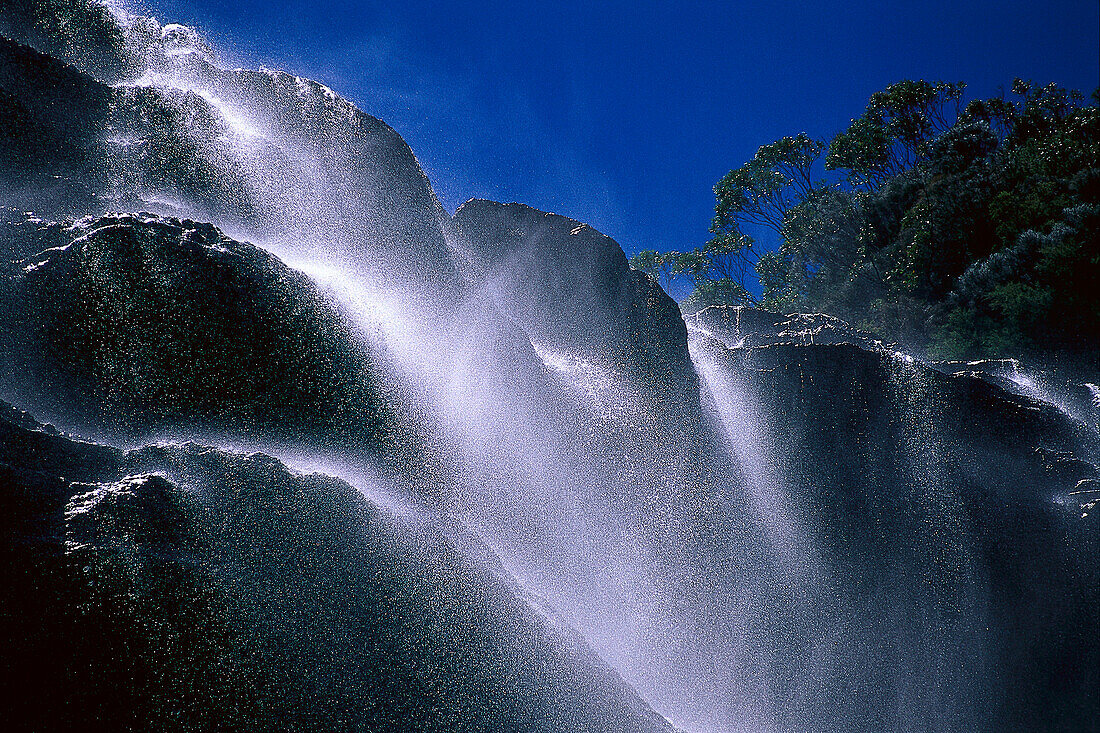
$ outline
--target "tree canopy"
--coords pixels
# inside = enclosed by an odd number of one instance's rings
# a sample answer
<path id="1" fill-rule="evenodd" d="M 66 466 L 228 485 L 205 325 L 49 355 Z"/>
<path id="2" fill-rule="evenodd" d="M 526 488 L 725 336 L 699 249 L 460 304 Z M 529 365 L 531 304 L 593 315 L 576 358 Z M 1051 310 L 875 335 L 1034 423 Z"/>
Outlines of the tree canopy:
<path id="1" fill-rule="evenodd" d="M 847 170 L 851 182 L 873 186 L 910 168 L 927 155 L 930 142 L 941 132 L 951 125 L 958 114 L 958 106 L 965 88 L 965 83 L 934 82 L 903 80 L 873 94 L 863 114 L 852 121 L 848 129 L 836 136 L 829 146 L 826 162 L 826 170 Z"/>
<path id="2" fill-rule="evenodd" d="M 690 278 L 695 288 L 681 306 L 688 310 L 718 303 L 755 305 L 775 309 L 813 309 L 844 317 L 883 336 L 939 356 L 1008 356 L 1052 350 L 1095 358 L 1100 354 L 1100 91 L 1087 98 L 1078 91 L 1016 79 L 1007 93 L 963 103 L 965 83 L 902 80 L 872 95 L 863 113 L 827 143 L 801 133 L 761 146 L 750 160 L 727 173 L 715 186 L 715 212 L 709 241 L 689 253 L 642 251 L 630 263 L 668 284 L 676 278 Z M 766 252 L 744 231 L 774 231 L 781 246 Z"/>

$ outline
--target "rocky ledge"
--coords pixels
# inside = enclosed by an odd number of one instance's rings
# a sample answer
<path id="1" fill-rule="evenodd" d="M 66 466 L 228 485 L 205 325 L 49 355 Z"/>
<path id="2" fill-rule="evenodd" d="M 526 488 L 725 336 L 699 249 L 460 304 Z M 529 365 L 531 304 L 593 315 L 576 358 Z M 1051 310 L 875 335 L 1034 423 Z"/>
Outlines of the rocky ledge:
<path id="1" fill-rule="evenodd" d="M 360 446 L 363 453 L 384 454 L 404 428 L 397 397 L 386 390 L 377 376 L 380 356 L 371 352 L 332 299 L 305 276 L 258 247 L 231 239 L 212 225 L 148 214 L 117 214 L 52 224 L 31 218 L 11 223 L 4 231 L 8 268 L 0 276 L 0 378 L 9 394 L 73 428 L 135 441 L 154 434 L 210 432 L 254 440 L 266 439 L 334 447 Z"/>
<path id="2" fill-rule="evenodd" d="M 660 385 L 663 392 L 694 392 L 694 374 L 686 350 L 686 332 L 677 306 L 651 278 L 630 269 L 619 243 L 582 222 L 515 203 L 510 204 L 474 199 L 464 204 L 455 214 L 454 227 L 472 256 L 477 274 L 504 313 L 518 324 L 535 344 L 553 350 L 562 350 L 577 357 L 605 363 L 641 384 Z"/>
<path id="3" fill-rule="evenodd" d="M 267 455 L 231 453 L 190 443 L 153 445 L 126 452 L 63 435 L 4 402 L 0 406 L 0 505 L 5 521 L 0 537 L 0 567 L 6 590 L 0 597 L 0 682 L 4 688 L 6 731 L 115 730 L 501 730 L 671 733 L 672 729 L 568 630 L 558 628 L 533 609 L 502 570 L 460 550 L 454 524 L 415 513 L 374 493 L 373 501 L 345 482 L 318 474 L 297 474 Z"/>

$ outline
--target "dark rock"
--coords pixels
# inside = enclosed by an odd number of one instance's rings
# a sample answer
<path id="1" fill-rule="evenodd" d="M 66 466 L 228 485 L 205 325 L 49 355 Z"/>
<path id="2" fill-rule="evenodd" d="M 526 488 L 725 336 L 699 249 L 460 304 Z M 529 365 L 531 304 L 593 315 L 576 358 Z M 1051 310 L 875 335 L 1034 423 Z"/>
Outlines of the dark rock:
<path id="1" fill-rule="evenodd" d="M 85 219 L 72 224 L 22 225 L 41 252 L 18 261 L 15 275 L 3 281 L 3 382 L 27 403 L 85 431 L 136 439 L 156 433 L 211 431 L 241 438 L 267 438 L 320 447 L 354 447 L 364 455 L 385 455 L 399 429 L 398 398 L 378 380 L 378 363 L 335 306 L 309 279 L 252 245 L 231 240 L 210 225 L 138 213 Z"/>
<path id="2" fill-rule="evenodd" d="M 1051 404 L 1015 394 L 968 372 L 948 374 L 880 344 L 854 339 L 823 345 L 801 338 L 788 317 L 773 320 L 747 310 L 740 329 L 711 315 L 691 333 L 699 357 L 720 364 L 744 393 L 779 479 L 778 490 L 806 527 L 816 527 L 833 594 L 819 611 L 830 626 L 844 628 L 845 639 L 831 649 L 842 660 L 824 689 L 868 690 L 826 710 L 794 700 L 779 705 L 780 714 L 796 729 L 910 728 L 910 712 L 883 709 L 883 690 L 919 675 L 920 658 L 939 660 L 920 704 L 936 696 L 942 680 L 952 679 L 952 702 L 943 701 L 927 715 L 967 729 L 1080 729 L 1096 717 L 1096 662 L 1100 657 L 1100 573 L 1095 562 L 1099 536 L 1087 510 L 1068 493 L 1096 474 L 1096 432 Z M 884 654 L 874 649 L 885 632 L 875 619 L 884 618 L 905 647 Z"/>
<path id="3" fill-rule="evenodd" d="M 778 344 L 818 345 L 849 343 L 873 349 L 885 347 L 881 341 L 853 327 L 844 320 L 826 314 L 812 313 L 781 314 L 743 306 L 709 306 L 685 317 L 687 326 L 719 340 L 729 348 L 749 348 Z"/>
<path id="4" fill-rule="evenodd" d="M 74 214 L 97 208 L 106 185 L 103 139 L 108 120 L 111 89 L 62 62 L 0 36 L 0 183 L 4 188 L 4 202 L 20 211 L 34 209 L 48 215 L 53 213 Z"/>
<path id="5" fill-rule="evenodd" d="M 677 306 L 652 279 L 629 268 L 621 247 L 612 239 L 577 221 L 558 215 L 545 213 L 521 204 L 503 204 L 477 199 L 466 202 L 455 214 L 454 225 L 466 243 L 503 312 L 520 326 L 537 346 L 611 364 L 636 381 L 683 393 L 695 392 L 694 374 L 686 349 L 687 335 Z"/>
<path id="6" fill-rule="evenodd" d="M 1002 359 L 985 359 L 966 362 L 954 361 L 932 362 L 935 369 L 951 374 L 964 374 L 979 378 L 1015 394 L 1054 405 L 1063 412 L 1095 431 L 1100 431 L 1100 389 L 1094 384 L 1071 381 L 1055 370 L 1038 368 L 1032 369 L 1016 358 Z"/>
<path id="7" fill-rule="evenodd" d="M 5 590 L 0 599 L 0 679 L 7 731 L 179 729 L 196 730 L 485 730 L 671 732 L 670 728 L 573 635 L 559 631 L 522 599 L 514 582 L 459 552 L 442 524 L 381 510 L 348 484 L 324 476 L 295 474 L 268 456 L 231 454 L 191 444 L 151 446 L 126 453 L 45 433 L 5 419 L 14 409 L 0 408 L 0 564 Z"/>
<path id="8" fill-rule="evenodd" d="M 0 38 L 0 158 L 0 182 L 12 191 L 7 201 L 17 209 L 56 219 L 123 210 L 149 210 L 207 220 L 289 247 L 320 247 L 357 271 L 403 284 L 427 280 L 441 302 L 460 282 L 444 231 L 449 221 L 411 149 L 395 131 L 318 83 L 280 72 L 226 71 L 215 65 L 211 54 L 192 29 L 137 17 L 117 18 L 94 3 L 60 0 L 54 3 L 19 3 L 18 14 L 34 17 L 27 27 L 38 31 L 23 33 L 19 21 L 0 30 L 75 64 L 76 68 L 5 38 Z M 103 67 L 70 48 L 72 34 L 98 36 L 87 46 L 115 59 L 116 72 L 100 73 Z M 60 44 L 73 53 L 62 53 L 47 37 L 67 37 Z"/>
<path id="9" fill-rule="evenodd" d="M 6 36 L 73 65 L 109 84 L 117 82 L 137 71 L 138 63 L 133 49 L 128 48 L 123 30 L 105 3 L 94 0 L 8 0 L 0 19 L 0 36 Z"/>
<path id="10" fill-rule="evenodd" d="M 668 512 L 697 513 L 708 480 L 718 480 L 727 467 L 717 465 L 715 437 L 701 408 L 697 378 L 687 348 L 687 332 L 676 304 L 650 277 L 630 269 L 622 249 L 613 239 L 578 221 L 518 204 L 504 204 L 477 199 L 466 202 L 454 216 L 454 228 L 470 259 L 472 287 L 485 291 L 512 327 L 512 343 L 502 342 L 498 347 L 526 355 L 533 348 L 552 383 L 540 388 L 543 414 L 563 388 L 572 401 L 546 433 L 557 433 L 559 460 L 594 477 L 584 483 L 593 512 L 601 516 L 626 516 L 650 542 L 680 544 L 668 531 Z M 609 466 L 628 467 L 609 481 L 604 473 Z M 514 361 L 508 372 L 522 374 L 530 365 Z M 548 476 L 549 481 L 563 483 L 560 476 Z"/>
<path id="11" fill-rule="evenodd" d="M 17 212 L 31 210 L 39 216 L 55 219 L 105 213 L 108 209 L 139 209 L 155 202 L 171 202 L 172 207 L 205 212 L 224 221 L 245 222 L 255 215 L 253 197 L 243 169 L 226 140 L 229 131 L 219 113 L 201 95 L 180 90 L 149 87 L 110 87 L 71 66 L 0 36 L 0 137 L 0 181 L 6 185 L 6 202 Z"/>

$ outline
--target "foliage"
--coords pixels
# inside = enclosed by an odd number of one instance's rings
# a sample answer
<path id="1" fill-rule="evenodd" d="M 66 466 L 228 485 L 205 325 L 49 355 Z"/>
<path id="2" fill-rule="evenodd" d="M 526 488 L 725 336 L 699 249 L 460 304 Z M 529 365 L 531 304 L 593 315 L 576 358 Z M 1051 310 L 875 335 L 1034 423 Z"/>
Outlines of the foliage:
<path id="1" fill-rule="evenodd" d="M 937 335 L 936 351 L 948 355 L 975 353 L 1011 353 L 1051 346 L 1074 350 L 1086 349 L 1100 342 L 1100 208 L 1098 204 L 1082 204 L 1065 211 L 1062 220 L 1053 225 L 1049 234 L 1031 230 L 1022 233 L 1016 244 L 975 263 L 964 273 L 950 299 L 948 314 Z"/>
<path id="2" fill-rule="evenodd" d="M 752 159 L 739 168 L 731 171 L 715 186 L 716 206 L 711 228 L 712 238 L 701 247 L 687 253 L 669 252 L 673 262 L 671 277 L 685 276 L 691 279 L 696 288 L 683 305 L 690 309 L 719 304 L 754 304 L 793 302 L 785 277 L 779 275 L 784 266 L 769 256 L 762 266 L 754 239 L 741 231 L 745 224 L 763 226 L 780 233 L 791 209 L 815 190 L 811 170 L 825 148 L 824 143 L 801 133 L 760 147 Z M 774 285 L 759 301 L 752 296 L 746 284 L 753 274 L 770 267 L 775 270 Z M 649 262 L 648 255 L 633 266 L 642 270 Z"/>
<path id="3" fill-rule="evenodd" d="M 751 160 L 725 175 L 715 187 L 716 211 L 711 230 L 718 237 L 735 233 L 742 224 L 747 222 L 768 227 L 779 233 L 786 212 L 799 198 L 807 196 L 813 188 L 811 173 L 812 167 L 824 149 L 824 143 L 810 138 L 803 132 L 794 137 L 785 137 L 770 144 L 761 146 Z"/>
<path id="4" fill-rule="evenodd" d="M 681 304 L 686 312 L 694 312 L 710 306 L 719 305 L 751 305 L 756 303 L 745 288 L 730 278 L 724 278 L 716 280 L 703 279 L 698 282 L 695 288 L 685 301 Z"/>
<path id="5" fill-rule="evenodd" d="M 826 146 L 824 180 L 815 180 L 814 167 L 826 145 L 803 133 L 762 146 L 751 160 L 723 177 L 715 187 L 716 205 L 711 241 L 691 253 L 671 253 L 670 277 L 690 276 L 696 289 L 683 305 L 694 308 L 719 302 L 746 303 L 778 310 L 798 308 L 829 312 L 943 357 L 1015 355 L 1030 351 L 1057 349 L 1093 354 L 1100 345 L 1100 91 L 1087 100 L 1078 92 L 1016 79 L 1009 94 L 962 104 L 965 84 L 905 80 L 872 95 L 864 112 Z M 769 228 L 779 236 L 780 248 L 764 253 L 741 231 L 747 225 Z M 755 274 L 762 294 L 756 299 L 747 283 Z"/>
<path id="6" fill-rule="evenodd" d="M 873 94 L 863 114 L 830 143 L 826 160 L 826 170 L 846 169 L 852 182 L 873 186 L 879 185 L 888 177 L 897 175 L 910 168 L 927 155 L 929 144 L 938 134 L 951 125 L 948 105 L 957 106 L 965 88 L 963 83 L 934 82 L 904 80 L 891 85 L 884 90 Z"/>
<path id="7" fill-rule="evenodd" d="M 661 283 L 667 290 L 677 268 L 679 253 L 675 252 L 659 252 L 655 250 L 643 250 L 629 260 L 629 264 L 632 269 L 645 273 Z"/>
<path id="8" fill-rule="evenodd" d="M 715 186 L 715 213 L 709 242 L 687 253 L 642 251 L 630 263 L 668 286 L 677 278 L 690 278 L 695 288 L 681 306 L 688 311 L 719 304 L 751 305 L 779 311 L 802 309 L 833 313 L 887 338 L 940 357 L 1011 356 L 1054 350 L 1100 364 L 1100 89 L 1088 99 L 1078 92 L 1016 79 L 1009 94 L 963 103 L 964 84 L 904 80 L 872 95 L 863 113 L 827 144 L 802 133 L 761 146 L 751 160 L 726 174 Z M 750 226 L 772 230 L 781 240 L 777 251 L 764 251 L 743 231 Z M 826 149 L 824 178 L 815 178 L 815 166 Z"/>
<path id="9" fill-rule="evenodd" d="M 756 263 L 756 270 L 759 276 L 762 288 L 762 294 L 759 305 L 768 310 L 783 312 L 792 308 L 797 304 L 800 294 L 798 287 L 798 280 L 792 276 L 790 260 L 779 253 L 771 252 L 762 255 Z"/>

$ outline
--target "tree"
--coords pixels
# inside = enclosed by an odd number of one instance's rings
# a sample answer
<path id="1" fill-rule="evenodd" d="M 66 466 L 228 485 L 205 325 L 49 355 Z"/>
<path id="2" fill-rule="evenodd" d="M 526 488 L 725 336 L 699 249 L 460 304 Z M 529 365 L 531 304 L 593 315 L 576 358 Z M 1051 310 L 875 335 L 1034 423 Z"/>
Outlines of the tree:
<path id="1" fill-rule="evenodd" d="M 1020 98 L 1013 121 L 1012 137 L 1014 141 L 1021 142 L 1034 138 L 1046 137 L 1060 130 L 1081 109 L 1084 98 L 1078 90 L 1068 90 L 1053 83 L 1043 86 L 1039 86 L 1030 81 L 1016 78 L 1012 86 L 1012 93 Z"/>
<path id="2" fill-rule="evenodd" d="M 661 256 L 656 250 L 642 250 L 628 260 L 629 266 L 633 269 L 648 275 L 654 279 L 658 279 L 659 271 L 658 263 Z"/>
<path id="3" fill-rule="evenodd" d="M 749 255 L 753 252 L 753 239 L 737 232 L 720 237 L 716 237 L 700 248 L 684 253 L 675 253 L 676 264 L 673 270 L 673 276 L 689 276 L 694 284 L 693 292 L 684 303 L 684 307 L 697 309 L 711 305 L 760 305 L 743 284 L 755 259 Z"/>
<path id="4" fill-rule="evenodd" d="M 873 94 L 863 114 L 852 121 L 848 129 L 838 135 L 829 146 L 825 166 L 827 170 L 845 169 L 849 171 L 849 180 L 858 185 L 877 187 L 886 179 L 911 168 L 927 155 L 928 145 L 938 134 L 952 125 L 959 115 L 958 107 L 965 87 L 964 83 L 934 82 L 903 80 Z M 954 115 L 946 112 L 949 105 L 954 106 Z"/>
<path id="5" fill-rule="evenodd" d="M 812 167 L 825 148 L 825 144 L 801 133 L 793 137 L 785 137 L 770 144 L 761 146 L 750 161 L 726 174 L 715 186 L 716 206 L 711 231 L 717 238 L 738 233 L 740 226 L 745 223 L 765 226 L 780 234 L 786 211 L 799 199 L 805 197 L 814 187 L 811 175 Z"/>
<path id="6" fill-rule="evenodd" d="M 728 278 L 713 280 L 704 278 L 699 281 L 696 287 L 689 296 L 682 304 L 684 311 L 688 313 L 697 311 L 710 306 L 721 305 L 760 305 L 752 297 L 744 287 Z"/>
<path id="7" fill-rule="evenodd" d="M 697 287 L 702 279 L 710 281 L 728 281 L 732 284 L 717 290 L 711 289 L 711 296 L 725 295 L 734 296 L 741 302 L 754 302 L 745 284 L 760 256 L 753 239 L 743 233 L 742 227 L 747 224 L 764 226 L 781 235 L 787 213 L 815 190 L 812 168 L 825 148 L 824 142 L 810 138 L 805 132 L 759 147 L 752 159 L 725 175 L 714 187 L 716 199 L 715 214 L 711 227 L 712 239 L 696 252 L 693 261 L 681 264 L 681 271 L 691 271 Z"/>
<path id="8" fill-rule="evenodd" d="M 670 288 L 673 277 L 680 273 L 676 272 L 677 264 L 680 253 L 673 251 L 662 253 L 655 250 L 642 250 L 629 259 L 628 263 L 631 268 L 646 274 L 659 282 L 666 291 Z"/>
<path id="9" fill-rule="evenodd" d="M 789 256 L 782 251 L 765 253 L 757 261 L 755 269 L 759 277 L 762 289 L 760 304 L 765 309 L 775 311 L 785 311 L 796 305 L 801 297 L 799 281 L 803 279 Z"/>
<path id="10" fill-rule="evenodd" d="M 815 190 L 789 211 L 781 232 L 786 253 L 807 271 L 817 272 L 826 267 L 831 272 L 850 267 L 863 248 L 865 218 L 862 211 L 865 194 L 844 190 L 830 186 Z"/>

